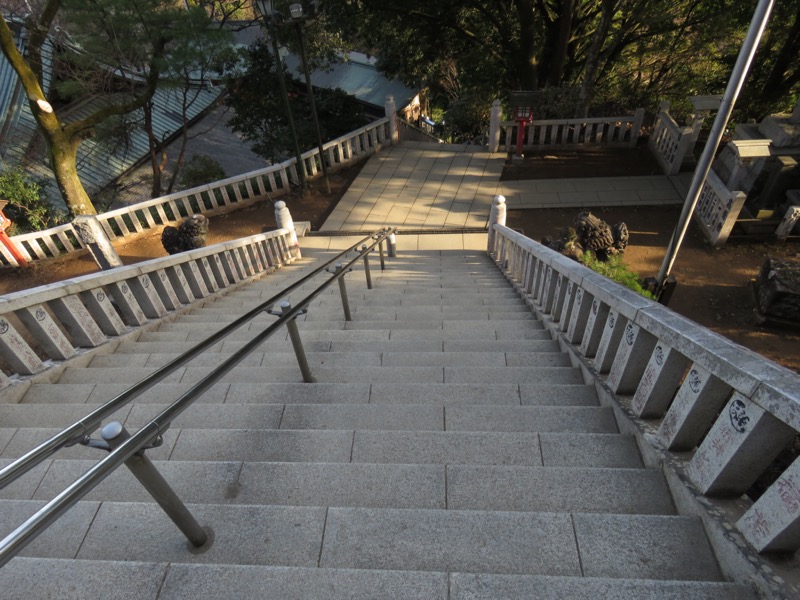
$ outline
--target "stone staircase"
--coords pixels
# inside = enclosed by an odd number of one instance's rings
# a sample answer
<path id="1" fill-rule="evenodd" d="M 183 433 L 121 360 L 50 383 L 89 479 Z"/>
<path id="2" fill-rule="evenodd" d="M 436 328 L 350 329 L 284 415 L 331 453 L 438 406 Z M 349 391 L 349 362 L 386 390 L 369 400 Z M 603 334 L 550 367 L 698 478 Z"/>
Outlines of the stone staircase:
<path id="1" fill-rule="evenodd" d="M 346 323 L 335 284 L 297 321 L 316 383 L 304 384 L 285 331 L 269 340 L 176 420 L 161 446 L 147 453 L 197 518 L 213 532 L 213 544 L 204 552 L 190 551 L 183 536 L 127 470 L 119 469 L 0 571 L 2 598 L 100 597 L 171 600 L 182 598 L 408 598 L 461 600 L 483 598 L 753 598 L 750 588 L 724 581 L 699 519 L 677 515 L 662 473 L 644 467 L 633 438 L 620 434 L 611 408 L 600 406 L 595 392 L 482 251 L 405 251 L 382 272 L 373 267 L 374 290 L 366 290 L 360 269 L 346 277 L 353 320 Z M 93 357 L 86 367 L 66 367 L 56 382 L 33 384 L 20 404 L 0 404 L 0 457 L 2 466 L 299 277 L 311 263 L 327 254 L 321 252 L 223 296 Z M 101 458 L 100 451 L 77 446 L 66 450 L 0 492 L 0 532 L 4 535 Z M 275 318 L 263 314 L 116 415 L 131 431 L 141 426 Z M 292 294 L 300 299 L 317 284 Z"/>

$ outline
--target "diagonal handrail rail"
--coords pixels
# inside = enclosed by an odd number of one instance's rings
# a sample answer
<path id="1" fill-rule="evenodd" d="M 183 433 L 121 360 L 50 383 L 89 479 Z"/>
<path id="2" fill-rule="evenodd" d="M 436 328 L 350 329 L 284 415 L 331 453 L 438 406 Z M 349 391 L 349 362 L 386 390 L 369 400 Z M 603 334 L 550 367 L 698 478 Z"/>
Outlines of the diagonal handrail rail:
<path id="1" fill-rule="evenodd" d="M 98 427 L 104 418 L 112 414 L 206 350 L 213 345 L 270 307 L 281 298 L 301 286 L 371 237 L 366 236 L 282 291 L 254 308 L 147 376 L 81 419 L 72 424 L 10 464 L 0 470 L 0 490 L 5 487 L 63 447 L 74 445 Z"/>
<path id="2" fill-rule="evenodd" d="M 360 241 L 260 305 L 245 315 L 252 317 L 268 308 L 291 290 L 295 289 L 338 259 L 351 251 L 359 244 L 368 239 L 373 241 L 370 245 L 362 245 L 361 250 L 342 268 L 337 268 L 329 278 L 289 310 L 284 311 L 274 323 L 259 333 L 134 434 L 115 447 L 110 449 L 110 453 L 13 531 L 0 541 L 0 568 L 50 525 L 120 466 L 142 452 L 152 442 L 168 430 L 173 420 L 189 407 L 201 394 L 215 384 L 253 350 L 291 320 L 296 318 L 313 300 L 335 281 L 343 277 L 355 263 L 385 241 L 396 229 L 384 228 Z M 191 522 L 185 525 L 175 522 L 195 546 L 202 546 L 208 538 L 178 500 L 180 506 Z M 191 353 L 193 349 L 167 364 L 172 366 L 180 359 Z M 212 335 L 198 345 L 208 346 Z M 156 498 L 166 511 L 170 512 L 163 502 Z M 228 334 L 236 328 L 228 326 Z"/>

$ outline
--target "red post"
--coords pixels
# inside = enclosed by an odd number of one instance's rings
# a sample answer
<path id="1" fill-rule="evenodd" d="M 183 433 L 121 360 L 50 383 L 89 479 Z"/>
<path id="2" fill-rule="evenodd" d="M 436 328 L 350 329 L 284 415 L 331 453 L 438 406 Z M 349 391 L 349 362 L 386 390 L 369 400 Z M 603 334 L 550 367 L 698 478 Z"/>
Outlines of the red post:
<path id="1" fill-rule="evenodd" d="M 19 266 L 26 267 L 28 266 L 28 261 L 16 246 L 9 236 L 7 235 L 6 231 L 12 224 L 11 220 L 9 219 L 3 214 L 2 209 L 8 201 L 0 201 L 0 242 L 6 247 L 17 262 Z"/>
<path id="2" fill-rule="evenodd" d="M 531 122 L 532 118 L 532 108 L 529 106 L 518 106 L 516 109 L 516 114 L 515 119 L 517 123 L 517 149 L 516 154 L 521 157 L 523 153 L 525 134 L 525 125 Z"/>

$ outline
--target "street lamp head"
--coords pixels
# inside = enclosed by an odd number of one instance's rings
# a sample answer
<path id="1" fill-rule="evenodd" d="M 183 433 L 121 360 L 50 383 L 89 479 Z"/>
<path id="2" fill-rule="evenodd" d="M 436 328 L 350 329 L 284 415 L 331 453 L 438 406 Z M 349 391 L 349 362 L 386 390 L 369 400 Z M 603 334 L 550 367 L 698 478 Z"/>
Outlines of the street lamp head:
<path id="1" fill-rule="evenodd" d="M 302 4 L 298 3 L 290 5 L 289 9 L 292 19 L 301 19 L 303 16 L 303 12 L 304 12 Z"/>
<path id="2" fill-rule="evenodd" d="M 272 4 L 272 0 L 255 0 L 255 4 L 260 14 L 265 17 L 271 17 L 273 9 Z"/>

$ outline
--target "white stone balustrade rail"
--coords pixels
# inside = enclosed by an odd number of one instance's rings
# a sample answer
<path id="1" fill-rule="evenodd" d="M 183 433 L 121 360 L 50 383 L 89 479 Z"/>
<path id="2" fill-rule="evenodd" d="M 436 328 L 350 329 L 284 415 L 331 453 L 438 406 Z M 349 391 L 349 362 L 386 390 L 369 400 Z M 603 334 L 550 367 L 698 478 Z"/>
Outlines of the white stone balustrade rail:
<path id="1" fill-rule="evenodd" d="M 699 197 L 696 209 L 693 215 L 695 221 L 700 227 L 710 244 L 714 247 L 720 247 L 725 244 L 740 214 L 746 200 L 746 194 L 742 191 L 731 191 L 719 177 L 714 170 L 710 170 Z"/>
<path id="2" fill-rule="evenodd" d="M 162 197 L 135 204 L 98 215 L 100 221 L 110 240 L 131 239 L 160 227 L 177 222 L 193 214 L 215 215 L 237 209 L 267 197 L 275 198 L 286 194 L 290 188 L 290 181 L 298 181 L 296 159 L 292 158 L 282 163 Z M 322 145 L 327 163 L 331 169 L 341 167 L 374 153 L 392 142 L 388 129 L 389 119 L 383 118 L 337 139 Z M 32 261 L 70 254 L 82 250 L 82 245 L 71 224 L 65 224 L 55 228 L 14 236 L 12 240 L 28 260 Z M 319 150 L 315 148 L 300 155 L 309 177 L 317 176 L 321 169 Z M 0 244 L 0 265 L 17 266 L 17 261 L 4 246 Z"/>
<path id="3" fill-rule="evenodd" d="M 534 311 L 538 312 L 601 385 L 618 397 L 621 408 L 648 433 L 645 438 L 678 465 L 699 495 L 737 498 L 746 492 L 800 430 L 800 376 L 551 250 L 497 223 L 489 252 Z M 793 551 L 800 548 L 800 459 L 796 460 L 739 519 L 735 526 L 757 551 Z"/>
<path id="4" fill-rule="evenodd" d="M 598 118 L 534 120 L 526 125 L 524 146 L 528 148 L 601 144 L 614 145 L 635 146 L 639 138 L 645 111 L 639 107 L 632 116 L 602 117 Z M 505 121 L 500 124 L 500 130 L 504 134 L 500 136 L 498 151 L 510 151 L 516 148 L 518 124 L 514 121 Z"/>
<path id="5" fill-rule="evenodd" d="M 690 126 L 681 127 L 669 113 L 669 103 L 662 103 L 655 122 L 653 131 L 648 139 L 648 146 L 666 175 L 678 175 L 685 157 L 695 143 L 694 129 Z"/>
<path id="6" fill-rule="evenodd" d="M 274 231 L 122 267 L 2 296 L 0 305 L 0 388 L 25 381 L 26 377 L 43 371 L 55 362 L 70 359 L 86 348 L 95 348 L 209 295 L 293 261 L 300 256 L 299 249 L 292 241 L 292 232 L 285 228 Z"/>

